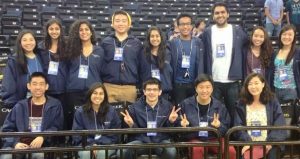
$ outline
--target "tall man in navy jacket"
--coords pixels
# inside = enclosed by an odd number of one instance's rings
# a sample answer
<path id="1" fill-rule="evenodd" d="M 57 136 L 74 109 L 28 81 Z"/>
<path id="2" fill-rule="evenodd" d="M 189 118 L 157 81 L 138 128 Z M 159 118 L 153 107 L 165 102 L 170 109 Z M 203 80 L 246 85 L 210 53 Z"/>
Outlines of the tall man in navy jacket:
<path id="1" fill-rule="evenodd" d="M 202 35 L 202 39 L 205 47 L 205 72 L 213 76 L 214 82 L 214 90 L 213 95 L 219 100 L 224 101 L 225 105 L 227 108 L 231 117 L 233 118 L 235 102 L 237 101 L 239 92 L 243 78 L 243 66 L 244 68 L 243 55 L 242 51 L 247 41 L 247 35 L 240 27 L 228 24 L 229 12 L 227 5 L 221 2 L 215 4 L 212 9 L 212 13 L 215 24 L 207 28 Z M 233 123 L 231 121 L 231 126 Z"/>
<path id="2" fill-rule="evenodd" d="M 126 12 L 120 10 L 115 12 L 112 17 L 112 26 L 115 31 L 115 33 L 103 39 L 101 46 L 103 47 L 105 54 L 103 67 L 102 74 L 102 79 L 107 90 L 108 94 L 108 99 L 110 103 L 115 102 L 119 102 L 128 101 L 132 103 L 136 101 L 137 95 L 137 87 L 141 85 L 142 82 L 151 77 L 150 68 L 148 69 L 148 65 L 145 57 L 143 53 L 142 43 L 136 38 L 127 34 L 131 26 L 131 19 L 130 15 Z"/>
<path id="3" fill-rule="evenodd" d="M 180 36 L 178 38 L 174 38 L 169 42 L 168 46 L 168 50 L 171 55 L 171 64 L 173 71 L 173 79 L 174 87 L 173 85 L 174 90 L 173 97 L 176 104 L 180 103 L 184 99 L 190 96 L 194 95 L 194 91 L 193 82 L 196 78 L 199 73 L 204 73 L 204 61 L 203 63 L 204 47 L 202 42 L 200 38 L 193 37 L 191 32 L 193 23 L 192 16 L 188 14 L 182 14 L 177 17 L 177 24 L 180 32 Z"/>
<path id="4" fill-rule="evenodd" d="M 2 129 L 3 132 L 30 132 L 51 131 L 55 131 L 62 130 L 63 126 L 63 110 L 60 102 L 56 99 L 49 96 L 45 96 L 45 92 L 48 88 L 48 85 L 46 77 L 43 73 L 39 72 L 34 72 L 30 77 L 28 84 L 27 83 L 28 91 L 29 89 L 33 97 L 19 101 L 13 108 L 11 112 L 7 116 Z M 42 146 L 46 146 L 50 144 L 50 138 L 46 138 L 42 136 L 33 137 L 6 138 L 3 147 L 7 148 L 24 149 L 30 149 L 41 148 Z M 33 153 L 32 158 L 44 159 L 44 155 L 41 153 Z M 12 154 L 5 154 L 0 156 L 2 158 L 8 159 L 12 158 Z"/>
<path id="5" fill-rule="evenodd" d="M 175 110 L 175 106 L 172 107 L 172 104 L 163 98 L 160 97 L 161 93 L 162 93 L 161 84 L 159 80 L 155 78 L 151 78 L 143 84 L 143 88 L 144 96 L 139 99 L 139 100 L 129 107 L 129 111 L 125 110 L 125 113 L 121 113 L 124 117 L 125 122 L 129 128 L 148 128 L 171 127 L 174 125 L 177 120 L 178 115 L 177 113 L 180 109 Z M 151 132 L 149 133 L 137 134 L 129 136 L 130 144 L 155 143 L 170 143 L 170 135 L 166 133 L 161 133 Z M 168 148 L 155 148 L 154 153 L 164 159 L 176 159 L 176 150 L 173 146 Z M 130 159 L 134 158 L 134 154 L 131 149 L 127 149 L 124 153 L 126 159 Z M 147 153 L 147 149 L 137 149 L 137 155 L 139 155 Z"/>

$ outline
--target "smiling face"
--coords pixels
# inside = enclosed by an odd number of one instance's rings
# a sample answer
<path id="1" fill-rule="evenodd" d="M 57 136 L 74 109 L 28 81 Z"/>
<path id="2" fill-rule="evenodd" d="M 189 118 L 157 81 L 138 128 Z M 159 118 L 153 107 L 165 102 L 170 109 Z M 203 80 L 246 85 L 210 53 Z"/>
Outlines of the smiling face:
<path id="1" fill-rule="evenodd" d="M 33 53 L 33 51 L 36 45 L 36 42 L 33 35 L 31 33 L 27 33 L 23 35 L 21 39 L 21 43 L 22 49 L 23 49 L 25 53 Z"/>
<path id="2" fill-rule="evenodd" d="M 51 24 L 48 28 L 48 33 L 50 36 L 52 40 L 56 40 L 60 37 L 61 31 L 60 26 L 56 23 Z"/>
<path id="3" fill-rule="evenodd" d="M 146 102 L 149 103 L 154 103 L 158 101 L 159 99 L 160 94 L 161 96 L 162 90 L 160 90 L 158 85 L 156 84 L 148 84 L 143 91 L 144 91 L 144 94 L 146 98 Z"/>
<path id="4" fill-rule="evenodd" d="M 256 29 L 253 33 L 252 37 L 251 41 L 252 39 L 252 44 L 253 46 L 257 46 L 260 47 L 263 43 L 265 39 L 265 35 L 263 31 L 264 30 L 258 29 Z"/>
<path id="5" fill-rule="evenodd" d="M 91 41 L 91 38 L 92 34 L 91 30 L 87 24 L 83 23 L 80 25 L 79 32 L 79 36 L 82 42 L 83 41 Z"/>
<path id="6" fill-rule="evenodd" d="M 129 21 L 127 16 L 122 14 L 117 14 L 116 16 L 115 14 L 113 21 L 112 26 L 116 32 L 116 33 L 120 34 L 124 34 L 127 33 L 130 27 Z"/>
<path id="7" fill-rule="evenodd" d="M 283 45 L 286 46 L 291 46 L 293 43 L 295 37 L 295 33 L 293 29 L 290 29 L 282 33 L 280 39 Z"/>
<path id="8" fill-rule="evenodd" d="M 195 87 L 197 88 L 195 88 L 199 99 L 203 101 L 205 101 L 209 100 L 213 91 L 213 87 L 211 83 L 209 82 L 211 81 L 205 81 L 200 83 Z"/>
<path id="9" fill-rule="evenodd" d="M 179 19 L 178 28 L 180 32 L 181 36 L 186 37 L 191 36 L 191 32 L 193 27 L 192 26 L 192 21 L 190 17 L 183 17 Z"/>
<path id="10" fill-rule="evenodd" d="M 46 91 L 47 89 L 48 91 L 48 85 L 43 77 L 33 77 L 30 82 L 30 83 L 27 84 L 28 91 L 29 89 L 32 95 L 32 97 L 38 98 L 44 96 L 44 95 Z"/>
<path id="11" fill-rule="evenodd" d="M 159 47 L 159 46 L 161 42 L 161 34 L 160 36 L 159 31 L 155 30 L 152 30 L 150 34 L 150 43 L 152 47 Z"/>
<path id="12" fill-rule="evenodd" d="M 104 100 L 104 90 L 100 87 L 98 88 L 96 88 L 91 95 L 90 99 L 92 103 L 93 106 L 98 106 L 99 108 L 99 106 Z"/>
<path id="13" fill-rule="evenodd" d="M 254 97 L 260 97 L 261 94 L 265 85 L 266 84 L 262 82 L 259 78 L 260 77 L 254 76 L 249 82 L 247 87 L 250 94 Z"/>
<path id="14" fill-rule="evenodd" d="M 220 27 L 225 27 L 223 26 L 227 25 L 227 21 L 229 17 L 229 14 L 224 6 L 218 6 L 216 7 L 215 8 L 213 14 L 213 19 L 217 26 Z"/>

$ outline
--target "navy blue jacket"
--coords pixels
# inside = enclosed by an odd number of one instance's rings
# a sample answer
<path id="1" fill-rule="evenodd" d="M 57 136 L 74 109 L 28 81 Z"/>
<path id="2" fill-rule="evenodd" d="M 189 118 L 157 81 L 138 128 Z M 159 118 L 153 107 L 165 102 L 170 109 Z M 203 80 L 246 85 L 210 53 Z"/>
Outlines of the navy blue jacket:
<path id="1" fill-rule="evenodd" d="M 275 99 L 271 101 L 266 105 L 267 119 L 267 125 L 270 126 L 281 126 L 286 125 L 286 124 L 280 105 L 277 99 Z M 234 126 L 246 126 L 246 105 L 239 101 L 235 107 L 235 111 Z M 268 133 L 267 141 L 282 141 L 286 139 L 287 135 L 287 134 L 285 130 L 269 130 Z M 241 141 L 251 141 L 251 138 L 247 131 L 238 131 L 236 134 L 237 139 Z"/>
<path id="2" fill-rule="evenodd" d="M 231 65 L 229 70 L 228 79 L 231 80 L 243 80 L 244 71 L 244 67 L 246 67 L 243 55 L 243 50 L 246 46 L 248 39 L 247 35 L 241 28 L 234 25 L 232 25 L 233 31 L 233 43 Z M 205 69 L 205 73 L 212 75 L 212 66 L 213 62 L 212 51 L 212 42 L 211 38 L 212 32 L 211 26 L 207 28 L 206 28 L 204 32 L 201 36 L 201 38 L 203 41 L 205 49 L 205 56 L 204 54 L 205 61 L 204 59 L 205 65 L 204 63 Z"/>
<path id="3" fill-rule="evenodd" d="M 169 92 L 171 91 L 173 87 L 172 86 L 172 80 L 173 72 L 172 68 L 170 64 L 170 56 L 166 55 L 166 57 L 163 69 L 164 70 L 160 71 L 160 79 L 163 93 L 164 92 Z M 150 56 L 148 60 L 147 58 L 147 63 L 149 66 L 151 72 L 151 69 L 159 69 L 158 62 L 154 56 L 152 54 L 151 57 Z"/>
<path id="4" fill-rule="evenodd" d="M 27 88 L 27 83 L 29 79 L 29 73 L 27 74 L 22 74 L 19 68 L 20 67 L 17 62 L 15 55 L 13 55 L 8 57 L 8 60 L 3 74 L 2 87 L 1 95 L 5 106 L 11 108 L 19 101 L 26 98 L 26 95 L 28 91 Z M 36 54 L 36 58 L 40 61 L 41 61 L 39 54 Z"/>
<path id="5" fill-rule="evenodd" d="M 162 127 L 170 127 L 174 125 L 169 122 L 169 116 L 171 112 L 172 108 L 172 104 L 163 98 L 160 97 L 160 98 L 156 106 L 155 106 L 153 110 L 146 102 L 145 96 L 143 96 L 136 102 L 129 107 L 129 113 L 132 118 L 134 122 L 133 128 L 147 128 L 147 115 L 148 113 L 149 119 L 150 121 L 151 119 L 150 115 L 151 116 L 155 116 L 157 113 L 157 128 Z M 166 140 L 170 139 L 170 135 L 166 133 L 157 133 L 157 136 L 152 136 L 150 137 L 145 133 L 141 134 L 138 134 L 130 135 L 129 138 L 130 141 L 137 140 L 141 141 L 145 143 L 158 143 L 162 141 L 162 140 Z M 147 110 L 147 114 L 146 113 Z"/>
<path id="6" fill-rule="evenodd" d="M 104 53 L 102 48 L 98 46 L 93 46 L 93 52 L 89 55 L 88 60 L 84 60 L 85 57 L 81 54 L 82 55 L 78 57 L 69 61 L 68 64 L 68 71 L 67 88 L 66 92 L 78 92 L 87 91 L 92 84 L 96 82 L 102 82 L 101 70 L 103 67 L 103 63 Z M 80 57 L 81 59 L 81 64 L 87 65 L 89 61 L 89 68 L 88 77 L 87 79 L 79 78 L 78 77 L 80 62 Z"/>
<path id="7" fill-rule="evenodd" d="M 44 74 L 47 75 L 48 83 L 49 83 L 49 87 L 47 91 L 47 93 L 52 94 L 60 94 L 64 93 L 66 88 L 67 72 L 68 71 L 66 62 L 61 60 L 54 62 L 59 62 L 58 72 L 57 75 L 54 75 L 48 74 L 49 62 L 51 61 L 49 60 L 54 61 L 54 58 L 49 51 L 44 48 L 43 43 L 40 43 L 39 46 L 40 49 L 42 49 L 41 56 L 41 61 L 43 69 Z"/>
<path id="8" fill-rule="evenodd" d="M 27 98 L 29 99 L 24 99 L 18 102 L 13 108 L 6 118 L 3 125 L 2 132 L 28 132 L 29 123 L 29 119 L 28 100 L 31 100 L 31 98 Z M 64 121 L 63 113 L 63 109 L 59 100 L 49 96 L 46 96 L 47 99 L 45 104 L 44 107 L 42 119 L 42 123 L 41 130 L 44 131 L 57 131 L 62 130 Z M 4 147 L 14 147 L 16 143 L 20 142 L 19 141 L 19 138 L 6 138 L 5 140 Z M 50 142 L 49 140 L 44 140 L 45 144 L 42 145 L 44 145 Z"/>
<path id="9" fill-rule="evenodd" d="M 202 40 L 198 38 L 192 37 L 193 42 L 193 46 L 192 50 L 196 50 L 195 71 L 194 73 L 196 78 L 197 77 L 199 73 L 200 74 L 204 73 L 204 55 L 205 51 L 204 50 L 204 46 Z M 173 81 L 175 81 L 177 76 L 177 65 L 179 64 L 178 60 L 179 50 L 178 41 L 181 39 L 177 38 L 175 38 L 168 42 L 168 47 L 167 45 L 168 51 L 169 52 L 170 52 L 171 57 L 171 61 L 170 63 L 172 67 L 173 71 Z M 194 79 L 193 80 L 194 82 Z"/>
<path id="10" fill-rule="evenodd" d="M 296 89 L 298 98 L 300 98 L 300 49 L 298 48 L 296 48 L 295 53 L 293 57 L 293 64 L 292 68 L 293 70 L 294 78 L 296 85 Z M 278 53 L 278 51 L 275 55 L 274 53 L 271 59 L 270 73 L 269 74 L 268 81 L 270 84 L 271 88 L 274 92 L 275 88 L 274 85 L 274 81 L 275 67 L 274 62 L 276 57 Z"/>
<path id="11" fill-rule="evenodd" d="M 101 46 L 103 47 L 105 53 L 104 62 L 104 69 L 102 70 L 103 76 L 103 82 L 121 85 L 141 85 L 145 81 L 151 77 L 150 69 L 146 68 L 148 67 L 146 59 L 143 53 L 143 48 L 141 43 L 138 39 L 133 37 L 134 36 L 130 36 L 124 41 L 127 41 L 126 45 L 123 52 L 123 61 L 115 61 L 114 58 L 115 53 L 115 48 L 114 39 L 117 44 L 118 39 L 113 34 L 103 39 Z M 125 65 L 121 66 L 122 62 Z M 121 67 L 125 68 L 123 71 Z"/>
<path id="12" fill-rule="evenodd" d="M 88 112 L 84 112 L 83 108 L 81 107 L 76 110 L 74 117 L 73 124 L 73 130 L 96 130 L 95 120 L 94 116 L 94 112 L 95 111 L 91 110 Z M 100 121 L 97 121 L 97 126 L 98 130 L 107 129 L 117 129 L 121 128 L 121 121 L 118 114 L 112 106 L 110 106 L 108 111 L 106 115 L 106 119 L 104 123 L 100 123 Z M 107 144 L 113 144 L 118 143 L 119 139 L 118 135 L 115 135 L 103 134 L 100 139 L 94 140 L 94 135 L 90 136 L 87 137 L 87 144 L 89 145 L 98 144 L 96 145 Z M 79 145 L 81 142 L 81 136 L 73 136 L 73 141 L 75 145 Z"/>
<path id="13" fill-rule="evenodd" d="M 215 98 L 211 97 L 211 102 L 208 111 L 207 116 L 201 116 L 200 111 L 198 112 L 198 111 L 197 107 L 199 107 L 196 98 L 196 96 L 193 96 L 186 99 L 180 104 L 182 113 L 186 114 L 187 118 L 189 122 L 189 127 L 199 127 L 199 121 L 197 112 L 199 115 L 200 119 L 202 117 L 204 121 L 208 121 L 208 126 L 212 128 L 211 123 L 213 120 L 214 113 L 220 114 L 219 115 L 219 120 L 221 123 L 219 128 L 218 129 L 223 137 L 227 131 L 230 127 L 230 125 L 231 121 L 230 116 L 225 106 L 219 101 Z M 195 133 L 190 133 L 183 136 L 183 138 L 190 140 L 190 139 L 199 138 L 204 138 L 198 136 L 198 132 L 193 132 Z M 208 139 L 209 138 L 215 138 L 215 134 L 214 136 L 213 133 L 209 133 Z"/>

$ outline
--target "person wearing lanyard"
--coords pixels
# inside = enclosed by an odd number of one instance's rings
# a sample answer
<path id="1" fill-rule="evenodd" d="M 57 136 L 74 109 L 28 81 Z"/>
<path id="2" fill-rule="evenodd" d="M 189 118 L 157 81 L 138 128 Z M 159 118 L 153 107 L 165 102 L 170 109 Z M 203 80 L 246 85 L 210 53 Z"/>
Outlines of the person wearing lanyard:
<path id="1" fill-rule="evenodd" d="M 45 95 L 45 92 L 48 88 L 48 83 L 45 75 L 41 72 L 35 72 L 31 74 L 27 86 L 30 91 L 32 96 L 28 98 L 19 101 L 8 115 L 4 123 L 2 128 L 2 132 L 30 132 L 53 131 L 57 131 L 62 130 L 63 126 L 63 112 L 62 107 L 60 101 L 54 98 Z M 46 146 L 50 146 L 52 138 L 48 137 L 39 136 L 35 137 L 29 137 L 23 136 L 16 138 L 5 138 L 3 148 L 12 149 L 10 148 L 19 149 L 35 149 L 40 148 Z M 32 159 L 44 159 L 44 154 L 42 153 L 32 153 Z M 11 159 L 13 155 L 9 154 L 2 154 L 0 157 L 2 159 Z M 17 156 L 22 158 L 23 154 L 18 154 Z"/>
<path id="2" fill-rule="evenodd" d="M 51 19 L 46 23 L 45 28 L 45 36 L 44 40 L 39 43 L 39 47 L 42 51 L 43 50 L 41 53 L 41 59 L 43 70 L 44 73 L 47 74 L 47 78 L 49 81 L 49 88 L 47 92 L 47 94 L 60 100 L 63 105 L 64 103 L 64 97 L 65 89 L 67 74 L 67 69 L 66 62 L 64 62 L 63 58 L 65 55 L 65 47 L 66 43 L 64 37 L 63 28 L 61 22 L 57 19 Z"/>
<path id="3" fill-rule="evenodd" d="M 244 71 L 245 63 L 244 52 L 245 46 L 248 42 L 248 38 L 247 35 L 241 27 L 233 25 L 228 23 L 229 15 L 229 9 L 226 3 L 218 2 L 213 5 L 211 13 L 215 24 L 208 27 L 201 36 L 205 47 L 205 73 L 213 76 L 214 82 L 214 87 L 213 96 L 224 103 L 232 119 L 234 118 L 234 109 L 235 103 L 238 99 L 241 83 L 244 77 Z M 231 127 L 233 124 L 233 120 L 231 120 Z"/>
<path id="4" fill-rule="evenodd" d="M 258 27 L 253 28 L 250 38 L 248 46 L 245 48 L 246 54 L 245 59 L 246 57 L 246 68 L 245 66 L 246 71 L 243 71 L 246 73 L 245 77 L 249 74 L 253 72 L 260 73 L 265 77 L 267 78 L 269 72 L 271 60 L 271 58 L 273 51 L 272 45 L 270 41 L 267 33 L 265 29 L 261 26 L 256 26 Z"/>
<path id="5" fill-rule="evenodd" d="M 29 76 L 34 72 L 42 72 L 41 60 L 39 54 L 40 52 L 36 45 L 37 41 L 34 33 L 30 30 L 22 30 L 17 36 L 15 49 L 16 53 L 8 56 L 7 64 L 4 70 L 2 84 L 1 96 L 5 106 L 11 108 L 16 104 L 19 100 L 27 98 L 31 96 L 30 92 L 27 89 L 26 85 L 28 81 Z"/>
<path id="6" fill-rule="evenodd" d="M 102 40 L 101 46 L 103 47 L 105 54 L 104 60 L 103 79 L 104 84 L 108 92 L 108 98 L 110 103 L 119 102 L 128 102 L 132 103 L 136 101 L 137 95 L 137 88 L 141 87 L 142 82 L 151 77 L 150 69 L 147 68 L 148 66 L 145 56 L 143 53 L 143 48 L 141 42 L 136 38 L 127 34 L 131 26 L 131 18 L 129 14 L 124 11 L 120 10 L 113 13 L 112 18 L 112 27 L 115 31 L 115 32 Z"/>
<path id="7" fill-rule="evenodd" d="M 192 20 L 192 16 L 188 14 L 182 14 L 177 17 L 177 21 L 178 27 L 180 31 L 180 36 L 169 41 L 168 46 L 168 50 L 171 55 L 171 64 L 173 71 L 173 88 L 174 86 L 173 93 L 173 98 L 176 104 L 180 103 L 184 99 L 193 95 L 194 93 L 193 82 L 199 73 L 204 73 L 204 63 L 203 59 L 204 53 L 204 47 L 201 39 L 192 36 L 192 26 L 193 22 Z"/>
<path id="8" fill-rule="evenodd" d="M 227 131 L 230 127 L 230 116 L 225 106 L 219 101 L 215 98 L 211 96 L 213 91 L 213 79 L 209 75 L 201 74 L 196 78 L 194 86 L 196 91 L 196 95 L 188 98 L 183 101 L 179 106 L 181 109 L 181 119 L 180 126 L 185 127 L 210 127 L 217 128 L 223 137 Z M 186 134 L 181 137 L 185 140 L 187 140 L 190 142 L 200 142 L 201 140 L 206 141 L 204 140 L 216 141 L 218 140 L 215 135 L 207 131 L 198 131 L 200 132 Z M 193 147 L 192 152 L 192 159 L 200 159 L 204 158 L 204 147 Z M 236 153 L 234 147 L 230 146 L 229 151 L 230 159 L 235 159 Z M 216 147 L 208 147 L 208 152 L 218 153 L 220 150 Z M 224 145 L 222 148 L 222 152 L 224 155 Z M 222 144 L 224 141 L 222 138 Z"/>
<path id="9" fill-rule="evenodd" d="M 109 105 L 107 93 L 105 87 L 100 83 L 98 82 L 93 84 L 90 88 L 87 93 L 87 100 L 85 104 L 81 107 L 77 109 L 74 116 L 73 125 L 73 130 L 95 130 L 99 131 L 105 129 L 117 129 L 121 128 L 121 121 L 118 114 L 113 107 Z M 107 134 L 104 135 L 100 134 L 95 134 L 87 137 L 87 144 L 90 145 L 117 144 L 119 140 L 118 135 L 113 135 Z M 96 150 L 93 152 L 95 159 L 105 159 L 105 150 Z M 90 158 L 90 151 L 79 151 L 79 155 L 81 159 L 86 159 Z M 82 143 L 82 138 L 79 136 L 73 136 L 73 144 L 78 145 Z M 108 150 L 108 157 L 115 152 L 115 150 Z"/>
<path id="10" fill-rule="evenodd" d="M 175 110 L 175 106 L 172 106 L 172 104 L 160 96 L 162 92 L 161 83 L 157 78 L 151 78 L 145 82 L 144 81 L 143 88 L 144 96 L 142 97 L 136 102 L 130 106 L 128 111 L 122 112 L 121 113 L 124 117 L 124 121 L 127 125 L 126 126 L 130 128 L 152 128 L 171 127 L 176 125 L 178 114 L 177 114 L 180 109 Z M 147 133 L 130 135 L 128 144 L 158 143 L 170 143 L 170 135 L 167 133 L 161 133 L 151 132 Z M 176 150 L 173 146 L 168 148 L 156 148 L 151 151 L 161 158 L 166 159 L 176 159 Z M 132 149 L 125 149 L 124 154 L 126 159 L 134 159 L 134 154 Z M 148 149 L 136 149 L 137 155 L 146 154 L 148 153 Z"/>
<path id="11" fill-rule="evenodd" d="M 172 89 L 172 69 L 170 65 L 170 56 L 166 49 L 165 40 L 162 33 L 161 29 L 157 27 L 153 26 L 153 27 L 149 28 L 144 45 L 144 53 L 146 56 L 147 61 L 150 66 L 151 72 L 151 76 L 160 80 L 162 85 L 162 96 L 166 98 L 165 99 L 169 100 L 170 98 L 171 93 Z"/>
<path id="12" fill-rule="evenodd" d="M 279 102 L 271 91 L 266 81 L 262 75 L 257 73 L 251 73 L 245 80 L 244 84 L 241 91 L 241 96 L 235 108 L 235 113 L 234 126 L 281 126 L 285 125 L 285 121 Z M 285 130 L 250 130 L 246 131 L 238 131 L 236 134 L 236 139 L 240 141 L 285 141 L 287 134 Z M 277 151 L 278 147 L 273 145 L 266 145 L 266 153 L 268 159 L 273 159 L 277 157 Z M 263 150 L 264 151 L 262 146 L 253 146 L 253 159 L 264 158 Z M 250 159 L 250 146 L 242 146 L 241 153 L 245 159 Z"/>
<path id="13" fill-rule="evenodd" d="M 96 46 L 96 34 L 91 24 L 86 20 L 77 20 L 70 26 L 69 38 L 68 43 L 66 47 L 66 55 L 68 55 L 67 60 L 68 70 L 66 88 L 66 107 L 64 111 L 65 115 L 65 119 L 67 124 L 67 129 L 70 130 L 72 126 L 74 111 L 77 107 L 83 105 L 85 102 L 85 96 L 87 91 L 92 84 L 96 82 L 102 82 L 101 71 L 103 63 L 104 54 L 103 50 L 100 46 Z"/>
<path id="14" fill-rule="evenodd" d="M 271 66 L 270 85 L 273 91 L 275 91 L 277 97 L 280 103 L 290 102 L 300 98 L 300 49 L 296 45 L 296 31 L 294 26 L 290 25 L 285 25 L 282 29 L 279 35 L 279 48 L 278 52 L 273 55 L 271 61 Z"/>

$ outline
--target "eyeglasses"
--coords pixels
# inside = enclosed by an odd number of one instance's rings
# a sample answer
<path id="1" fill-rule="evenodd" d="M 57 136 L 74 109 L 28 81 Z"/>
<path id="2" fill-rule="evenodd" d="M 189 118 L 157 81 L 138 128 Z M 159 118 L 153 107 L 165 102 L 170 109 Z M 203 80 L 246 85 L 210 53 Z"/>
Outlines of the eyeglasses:
<path id="1" fill-rule="evenodd" d="M 146 90 L 145 88 L 146 92 L 152 92 L 150 91 L 157 92 L 160 90 L 157 88 L 146 88 Z"/>
<path id="2" fill-rule="evenodd" d="M 191 26 L 193 24 L 189 23 L 179 23 L 179 26 Z"/>

